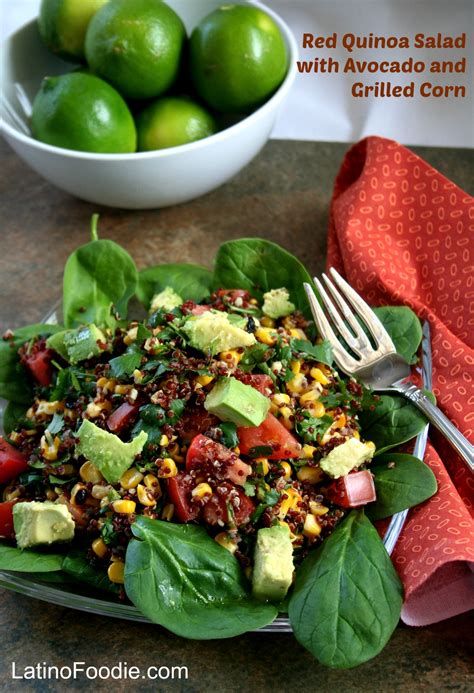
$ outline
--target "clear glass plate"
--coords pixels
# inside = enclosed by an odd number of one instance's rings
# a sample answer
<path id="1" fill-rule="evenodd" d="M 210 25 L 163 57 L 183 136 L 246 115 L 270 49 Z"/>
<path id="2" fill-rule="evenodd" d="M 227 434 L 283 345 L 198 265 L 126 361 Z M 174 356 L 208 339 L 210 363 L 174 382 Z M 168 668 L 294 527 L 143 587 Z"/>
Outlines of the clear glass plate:
<path id="1" fill-rule="evenodd" d="M 91 597 L 87 594 L 78 593 L 78 588 L 66 585 L 54 586 L 45 583 L 36 575 L 0 570 L 0 587 L 53 604 L 99 615 L 114 617 L 137 622 L 150 623 L 150 620 L 143 616 L 133 605 L 119 603 L 111 599 Z M 274 622 L 260 629 L 259 632 L 293 632 L 288 617 L 277 617 Z M 384 542 L 391 553 L 402 527 L 405 518 L 400 517 L 398 523 L 392 523 L 384 538 Z M 423 367 L 429 372 L 431 368 L 429 333 L 425 324 L 423 348 Z M 59 302 L 46 317 L 43 322 L 56 324 L 60 321 Z M 427 429 L 418 436 L 415 446 L 419 457 L 423 458 Z M 0 432 L 2 429 L 3 413 L 6 404 L 5 400 L 0 400 Z M 132 305 L 131 312 L 135 314 Z"/>

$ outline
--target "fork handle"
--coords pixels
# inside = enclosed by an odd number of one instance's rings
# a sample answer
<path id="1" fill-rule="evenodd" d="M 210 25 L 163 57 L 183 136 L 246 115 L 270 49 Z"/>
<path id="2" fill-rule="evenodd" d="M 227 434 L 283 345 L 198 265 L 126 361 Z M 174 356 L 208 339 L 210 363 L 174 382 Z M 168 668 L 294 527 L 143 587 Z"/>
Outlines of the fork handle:
<path id="1" fill-rule="evenodd" d="M 430 399 L 418 388 L 410 382 L 394 384 L 394 389 L 408 399 L 424 413 L 428 419 L 446 438 L 466 463 L 472 472 L 474 469 L 474 448 L 465 437 Z"/>

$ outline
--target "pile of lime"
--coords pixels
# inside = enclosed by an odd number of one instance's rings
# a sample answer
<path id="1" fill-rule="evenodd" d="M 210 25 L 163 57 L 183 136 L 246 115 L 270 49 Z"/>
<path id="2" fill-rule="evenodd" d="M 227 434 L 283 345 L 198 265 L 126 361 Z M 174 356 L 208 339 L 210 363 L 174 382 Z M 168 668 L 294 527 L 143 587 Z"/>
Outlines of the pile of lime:
<path id="1" fill-rule="evenodd" d="M 127 153 L 160 149 L 182 145 L 210 136 L 224 125 L 248 114 L 268 100 L 284 79 L 288 64 L 287 50 L 280 29 L 270 16 L 256 6 L 245 4 L 222 5 L 203 19 L 188 38 L 181 17 L 162 0 L 42 0 L 38 24 L 41 37 L 48 49 L 66 60 L 83 64 L 66 74 L 45 78 L 34 101 L 31 122 L 32 135 L 40 141 L 63 148 L 100 153 Z"/>

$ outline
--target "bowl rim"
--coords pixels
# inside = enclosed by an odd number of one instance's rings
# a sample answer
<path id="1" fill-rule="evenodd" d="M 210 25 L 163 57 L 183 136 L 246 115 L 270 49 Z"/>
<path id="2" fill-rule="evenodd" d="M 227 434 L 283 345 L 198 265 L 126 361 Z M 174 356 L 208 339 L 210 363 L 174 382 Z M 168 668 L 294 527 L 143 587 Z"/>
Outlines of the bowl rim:
<path id="1" fill-rule="evenodd" d="M 54 155 L 92 161 L 135 161 L 166 158 L 180 153 L 185 154 L 225 140 L 237 134 L 248 126 L 262 119 L 282 101 L 294 83 L 297 71 L 298 48 L 295 37 L 290 28 L 284 19 L 260 0 L 257 0 L 252 4 L 266 13 L 276 22 L 283 34 L 288 47 L 288 69 L 285 78 L 273 95 L 263 104 L 253 112 L 236 123 L 208 137 L 186 144 L 159 150 L 121 154 L 87 152 L 58 147 L 41 142 L 29 135 L 25 135 L 1 118 L 0 123 L 0 131 L 18 141 L 40 151 L 48 152 Z M 14 35 L 37 21 L 33 19 L 23 25 L 4 42 L 3 52 L 7 49 L 11 39 Z"/>

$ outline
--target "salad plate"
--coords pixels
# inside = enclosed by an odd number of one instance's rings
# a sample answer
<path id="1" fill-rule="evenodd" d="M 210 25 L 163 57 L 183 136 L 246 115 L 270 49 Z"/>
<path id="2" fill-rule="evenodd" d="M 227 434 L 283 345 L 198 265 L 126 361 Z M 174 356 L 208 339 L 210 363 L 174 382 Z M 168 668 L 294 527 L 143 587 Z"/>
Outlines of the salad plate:
<path id="1" fill-rule="evenodd" d="M 193 265 L 165 264 L 138 272 L 131 257 L 114 242 L 99 240 L 94 219 L 91 241 L 74 252 L 66 264 L 62 307 L 40 324 L 5 333 L 0 350 L 0 393 L 10 401 L 4 409 L 4 434 L 0 441 L 0 533 L 0 586 L 48 602 L 96 614 L 159 624 L 181 636 L 199 639 L 230 637 L 249 631 L 290 632 L 326 666 L 348 668 L 371 658 L 382 649 L 399 621 L 403 590 L 389 557 L 403 522 L 403 512 L 432 496 L 437 487 L 431 471 L 422 463 L 427 421 L 402 398 L 375 395 L 352 378 L 342 378 L 334 368 L 330 346 L 316 335 L 302 283 L 312 281 L 302 263 L 279 246 L 256 237 L 223 243 L 211 270 Z M 416 367 L 423 332 L 417 318 L 407 307 L 375 309 L 400 353 Z M 394 516 L 383 544 L 372 522 Z M 399 446 L 416 438 L 414 455 L 398 452 Z M 348 644 L 346 626 L 360 643 L 355 650 Z M 429 351 L 429 335 L 424 332 L 424 352 Z M 146 308 L 136 311 L 135 298 Z"/>

